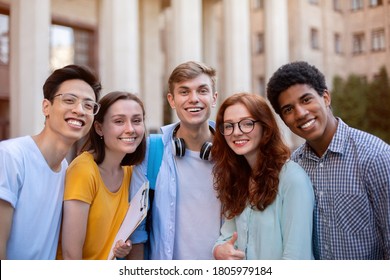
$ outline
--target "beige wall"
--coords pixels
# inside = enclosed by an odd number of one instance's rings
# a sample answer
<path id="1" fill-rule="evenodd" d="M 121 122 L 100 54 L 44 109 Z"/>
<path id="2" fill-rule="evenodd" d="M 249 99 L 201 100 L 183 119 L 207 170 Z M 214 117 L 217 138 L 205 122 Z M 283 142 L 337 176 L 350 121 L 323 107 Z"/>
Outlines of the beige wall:
<path id="1" fill-rule="evenodd" d="M 335 75 L 345 77 L 351 73 L 372 77 L 385 64 L 390 74 L 390 3 L 384 0 L 382 6 L 375 8 L 366 7 L 361 11 L 351 12 L 349 5 L 351 1 L 341 1 L 344 5 L 341 12 L 333 11 L 333 1 L 319 1 L 319 5 L 312 5 L 306 0 L 285 0 L 288 4 L 288 16 L 277 20 L 286 20 L 288 27 L 288 61 L 305 60 L 319 67 L 325 73 L 329 87 Z M 187 24 L 185 20 L 174 16 L 172 5 L 182 2 L 162 0 L 138 0 L 139 8 L 136 12 L 139 22 L 139 37 L 136 43 L 139 47 L 139 53 L 131 55 L 139 57 L 140 65 L 135 70 L 139 75 L 140 95 L 145 101 L 150 120 L 151 128 L 155 129 L 163 124 L 162 107 L 165 102 L 167 77 L 172 69 L 175 56 L 174 47 L 174 26 Z M 250 1 L 250 48 L 244 52 L 239 50 L 241 57 L 250 56 L 250 69 L 246 72 L 250 77 L 251 92 L 258 93 L 258 77 L 267 78 L 269 61 L 266 48 L 263 54 L 255 54 L 253 49 L 256 34 L 267 30 L 265 18 L 274 16 L 265 10 L 252 10 L 252 0 L 200 0 L 194 1 L 190 3 L 202 3 L 202 9 L 198 9 L 202 23 L 200 30 L 202 38 L 193 44 L 201 44 L 195 48 L 201 50 L 200 59 L 216 68 L 218 72 L 218 89 L 220 93 L 219 103 L 233 91 L 228 88 L 232 84 L 241 84 L 237 81 L 230 83 L 232 78 L 237 79 L 236 75 L 229 76 L 229 72 L 234 66 L 229 65 L 228 58 L 238 54 L 226 55 L 229 50 L 228 46 L 225 19 L 230 20 L 224 5 L 233 5 L 231 1 L 239 1 L 234 4 Z M 102 19 L 102 3 L 112 3 L 113 7 L 122 1 L 114 2 L 106 0 L 50 0 L 52 19 L 86 26 L 96 29 L 102 43 L 110 38 L 103 38 L 103 30 L 112 21 L 110 17 Z M 386 51 L 372 53 L 370 47 L 372 30 L 380 27 L 385 28 L 386 44 Z M 366 53 L 359 55 L 352 55 L 352 33 L 363 31 L 366 35 Z M 107 54 L 102 53 L 101 43 L 96 43 L 100 62 L 104 61 L 99 71 L 104 74 L 113 64 Z M 312 27 L 317 28 L 320 34 L 320 49 L 312 50 L 310 42 L 310 31 Z M 337 56 L 334 52 L 334 35 L 337 31 L 342 36 L 343 54 Z M 10 5 L 10 0 L 0 0 L 0 6 Z M 129 16 L 134 14 L 121 11 L 122 15 Z M 181 34 L 185 38 L 175 40 L 186 40 L 188 34 Z M 268 46 L 268 50 L 273 49 L 279 46 Z M 115 50 L 115 41 L 111 48 Z M 270 28 L 271 32 L 279 32 Z M 369 1 L 364 1 L 367 7 Z"/>
<path id="2" fill-rule="evenodd" d="M 51 0 L 51 9 L 53 17 L 59 17 L 67 20 L 71 22 L 73 21 L 79 23 L 81 22 L 88 25 L 97 26 L 98 22 L 99 0 Z"/>

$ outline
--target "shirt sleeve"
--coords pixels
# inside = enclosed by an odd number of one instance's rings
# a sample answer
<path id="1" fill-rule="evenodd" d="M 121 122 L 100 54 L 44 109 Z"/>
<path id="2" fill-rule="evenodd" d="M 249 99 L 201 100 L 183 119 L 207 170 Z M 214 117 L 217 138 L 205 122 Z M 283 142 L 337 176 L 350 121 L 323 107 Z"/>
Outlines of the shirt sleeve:
<path id="1" fill-rule="evenodd" d="M 283 240 L 283 259 L 313 259 L 312 244 L 313 217 L 314 201 L 314 193 L 310 179 L 304 170 L 298 165 L 296 163 L 290 162 L 286 172 L 282 175 L 284 176 L 279 187 L 282 189 L 283 197 L 282 216 L 281 221 Z"/>
<path id="2" fill-rule="evenodd" d="M 0 144 L 0 199 L 9 202 L 14 209 L 16 207 L 18 196 L 19 190 L 23 184 L 24 172 L 24 166 L 22 157 L 14 153 L 11 153 L 5 146 Z"/>
<path id="3" fill-rule="evenodd" d="M 91 204 L 96 194 L 99 184 L 97 181 L 98 176 L 96 171 L 93 166 L 93 160 L 89 161 L 85 160 L 83 154 L 78 157 L 76 157 L 70 165 L 67 170 L 65 182 L 64 200 L 79 200 L 89 204 Z"/>
<path id="4" fill-rule="evenodd" d="M 226 242 L 227 241 L 232 238 L 234 232 L 238 231 L 237 230 L 235 219 L 236 218 L 231 218 L 233 219 L 225 219 L 220 231 L 221 233 L 214 246 L 213 247 L 212 252 L 214 251 L 215 247 Z"/>
<path id="5" fill-rule="evenodd" d="M 374 157 L 368 171 L 368 176 L 366 176 L 366 183 L 368 186 L 368 190 L 374 210 L 375 219 L 380 230 L 380 236 L 383 238 L 382 243 L 384 247 L 385 259 L 390 259 L 390 149 L 389 147 Z"/>

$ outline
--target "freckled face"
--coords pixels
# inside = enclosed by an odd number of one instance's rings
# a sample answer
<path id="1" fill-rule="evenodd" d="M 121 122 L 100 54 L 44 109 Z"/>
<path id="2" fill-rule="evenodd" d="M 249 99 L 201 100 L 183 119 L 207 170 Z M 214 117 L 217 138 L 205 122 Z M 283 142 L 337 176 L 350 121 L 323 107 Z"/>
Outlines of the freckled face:
<path id="1" fill-rule="evenodd" d="M 248 133 L 243 133 L 239 128 L 237 123 L 242 120 L 248 119 L 256 121 L 251 115 L 246 107 L 243 104 L 240 103 L 227 107 L 224 113 L 224 123 L 228 122 L 234 124 L 234 129 L 232 134 L 228 136 L 224 136 L 226 141 L 229 146 L 236 154 L 241 155 L 245 157 L 252 168 L 255 165 L 257 157 L 258 149 L 262 135 L 262 127 L 258 122 L 254 124 L 253 130 Z"/>

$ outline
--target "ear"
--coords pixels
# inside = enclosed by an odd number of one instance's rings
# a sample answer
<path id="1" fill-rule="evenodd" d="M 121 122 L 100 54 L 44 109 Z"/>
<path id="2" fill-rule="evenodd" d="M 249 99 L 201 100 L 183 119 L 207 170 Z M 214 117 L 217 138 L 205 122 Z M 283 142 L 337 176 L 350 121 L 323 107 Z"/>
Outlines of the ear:
<path id="1" fill-rule="evenodd" d="M 44 99 L 42 102 L 42 111 L 45 117 L 45 118 L 49 116 L 50 112 L 50 108 L 52 104 L 51 103 L 48 99 Z"/>
<path id="2" fill-rule="evenodd" d="M 324 90 L 323 96 L 326 107 L 330 107 L 331 103 L 331 96 L 329 91 L 328 90 Z"/>
<path id="3" fill-rule="evenodd" d="M 175 109 L 175 105 L 174 98 L 173 94 L 169 93 L 167 95 L 167 99 L 172 109 Z"/>
<path id="4" fill-rule="evenodd" d="M 213 95 L 212 99 L 213 99 L 212 103 L 212 107 L 216 107 L 217 100 L 218 94 L 218 92 L 215 92 Z"/>
<path id="5" fill-rule="evenodd" d="M 99 122 L 95 121 L 94 124 L 94 128 L 96 132 L 99 136 L 103 136 L 102 126 Z"/>

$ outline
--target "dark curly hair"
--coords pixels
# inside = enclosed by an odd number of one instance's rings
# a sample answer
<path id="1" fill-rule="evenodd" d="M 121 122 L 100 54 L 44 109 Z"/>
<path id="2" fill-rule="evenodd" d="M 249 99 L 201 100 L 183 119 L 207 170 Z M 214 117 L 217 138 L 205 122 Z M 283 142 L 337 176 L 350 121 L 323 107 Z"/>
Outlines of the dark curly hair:
<path id="1" fill-rule="evenodd" d="M 270 79 L 267 85 L 267 97 L 276 113 L 280 115 L 281 113 L 278 101 L 279 95 L 290 87 L 299 84 L 305 84 L 311 87 L 321 96 L 324 94 L 324 90 L 327 90 L 327 88 L 324 75 L 314 66 L 310 65 L 306 62 L 302 61 L 297 61 L 286 64 L 280 67 L 273 75 Z"/>
<path id="2" fill-rule="evenodd" d="M 214 182 L 214 187 L 222 204 L 222 211 L 227 218 L 232 218 L 242 212 L 248 203 L 255 208 L 262 211 L 275 200 L 278 191 L 279 179 L 279 174 L 283 166 L 290 156 L 290 151 L 283 141 L 274 114 L 264 98 L 258 95 L 247 93 L 238 93 L 229 97 L 223 102 L 218 111 L 216 119 L 216 128 L 220 127 L 224 121 L 224 113 L 228 107 L 237 104 L 243 104 L 248 110 L 252 118 L 259 121 L 256 125 L 260 125 L 262 129 L 261 139 L 258 147 L 257 166 L 253 171 L 243 155 L 237 155 L 228 145 L 223 135 L 218 132 L 215 133 L 211 153 L 215 164 L 213 168 Z M 254 188 L 249 188 L 250 178 L 257 184 Z"/>

